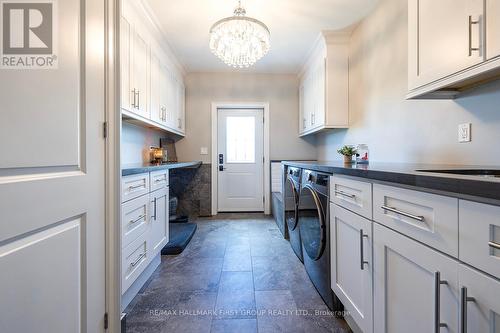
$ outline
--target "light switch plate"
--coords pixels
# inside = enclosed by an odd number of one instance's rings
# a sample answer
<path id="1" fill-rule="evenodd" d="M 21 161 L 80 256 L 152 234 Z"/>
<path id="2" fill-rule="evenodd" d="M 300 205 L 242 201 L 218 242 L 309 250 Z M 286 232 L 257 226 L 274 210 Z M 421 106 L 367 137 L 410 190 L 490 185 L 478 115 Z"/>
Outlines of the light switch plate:
<path id="1" fill-rule="evenodd" d="M 208 148 L 206 147 L 201 147 L 200 152 L 201 155 L 208 155 Z"/>
<path id="2" fill-rule="evenodd" d="M 465 142 L 471 142 L 471 123 L 466 123 L 458 125 L 458 142 L 462 143 Z"/>

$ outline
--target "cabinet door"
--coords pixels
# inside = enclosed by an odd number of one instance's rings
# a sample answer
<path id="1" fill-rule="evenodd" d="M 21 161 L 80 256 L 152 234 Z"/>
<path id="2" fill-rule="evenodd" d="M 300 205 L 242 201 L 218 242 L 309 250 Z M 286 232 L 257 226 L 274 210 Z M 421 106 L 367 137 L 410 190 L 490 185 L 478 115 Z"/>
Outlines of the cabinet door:
<path id="1" fill-rule="evenodd" d="M 373 229 L 374 253 L 374 331 L 382 333 L 396 333 L 403 332 L 407 333 L 436 332 L 457 332 L 458 320 L 458 263 L 446 256 L 419 243 L 374 222 Z M 447 327 L 436 330 L 436 323 L 446 324 Z M 446 284 L 438 283 L 446 280 Z"/>
<path id="2" fill-rule="evenodd" d="M 135 110 L 132 110 L 144 117 L 149 119 L 148 108 L 147 106 L 148 100 L 148 47 L 147 40 L 143 37 L 145 35 L 136 30 L 134 35 L 133 54 L 133 85 L 135 89 Z"/>
<path id="3" fill-rule="evenodd" d="M 331 284 L 332 289 L 356 323 L 364 333 L 368 333 L 373 331 L 373 312 L 372 284 L 373 272 L 372 249 L 372 222 L 332 203 L 331 204 L 331 225 L 330 229 L 331 235 Z"/>
<path id="4" fill-rule="evenodd" d="M 500 56 L 500 0 L 486 0 L 486 33 L 487 43 L 486 41 L 487 57 L 489 59 L 494 58 Z"/>
<path id="5" fill-rule="evenodd" d="M 321 58 L 318 69 L 318 83 L 319 81 L 318 88 L 319 93 L 318 100 L 318 110 L 316 116 L 317 119 L 315 120 L 318 126 L 322 126 L 326 125 L 326 58 Z"/>
<path id="6" fill-rule="evenodd" d="M 151 193 L 150 193 L 151 225 L 150 242 L 152 257 L 159 253 L 166 243 L 168 242 L 169 233 L 169 198 L 168 187 L 164 187 L 164 188 Z"/>
<path id="7" fill-rule="evenodd" d="M 164 109 L 162 105 L 161 106 L 160 89 L 161 89 L 160 82 L 161 71 L 160 70 L 160 62 L 159 58 L 156 53 L 152 51 L 151 53 L 150 80 L 150 104 L 149 102 L 150 114 L 151 120 L 161 124 L 164 122 Z"/>
<path id="8" fill-rule="evenodd" d="M 299 89 L 299 133 L 302 134 L 305 130 L 306 125 L 305 110 L 304 111 L 305 106 L 305 102 L 304 100 L 305 96 L 304 89 L 304 85 L 303 81 L 301 81 Z"/>
<path id="9" fill-rule="evenodd" d="M 120 55 L 121 77 L 121 107 L 127 110 L 131 110 L 132 106 L 132 97 L 131 76 L 130 69 L 131 71 L 131 51 L 132 45 L 131 41 L 132 27 L 130 23 L 126 18 L 122 16 L 120 22 Z"/>
<path id="10" fill-rule="evenodd" d="M 177 99 L 178 121 L 178 130 L 182 133 L 186 132 L 185 131 L 185 87 L 181 81 L 177 81 Z"/>
<path id="11" fill-rule="evenodd" d="M 178 129 L 177 128 L 177 124 L 178 114 L 176 102 L 177 98 L 176 96 L 177 92 L 176 87 L 176 81 L 174 76 L 172 72 L 167 68 L 165 68 L 166 79 L 167 87 L 167 111 L 168 115 L 167 120 L 168 126 L 174 130 Z"/>
<path id="12" fill-rule="evenodd" d="M 163 111 L 163 119 L 162 124 L 168 127 L 171 127 L 171 123 L 170 121 L 171 115 L 171 111 L 169 101 L 169 74 L 167 68 L 160 62 L 159 74 L 160 88 L 160 97 L 159 95 L 160 103 L 160 107 Z"/>
<path id="13" fill-rule="evenodd" d="M 496 333 L 500 332 L 500 304 L 498 296 L 500 295 L 500 282 L 464 265 L 460 265 L 459 276 L 459 280 L 461 289 L 460 306 L 460 324 L 465 327 L 460 332 L 481 332 Z"/>
<path id="14" fill-rule="evenodd" d="M 483 49 L 482 27 L 484 26 L 484 5 L 483 0 L 409 0 L 408 19 L 409 43 L 408 47 L 409 89 L 411 90 L 435 81 L 479 63 L 483 61 L 485 56 Z"/>

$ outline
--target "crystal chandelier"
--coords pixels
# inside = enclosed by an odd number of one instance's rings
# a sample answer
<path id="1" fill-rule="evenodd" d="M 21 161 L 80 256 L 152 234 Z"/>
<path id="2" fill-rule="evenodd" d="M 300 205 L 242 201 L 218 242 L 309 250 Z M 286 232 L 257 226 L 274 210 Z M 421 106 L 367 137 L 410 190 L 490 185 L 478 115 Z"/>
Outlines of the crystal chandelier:
<path id="1" fill-rule="evenodd" d="M 269 51 L 270 45 L 270 34 L 269 30 L 265 24 L 253 18 L 247 17 L 245 9 L 241 5 L 241 0 L 234 11 L 234 16 L 225 18 L 218 21 L 210 28 L 210 50 L 225 63 L 230 66 L 237 68 L 249 67 L 264 56 Z"/>

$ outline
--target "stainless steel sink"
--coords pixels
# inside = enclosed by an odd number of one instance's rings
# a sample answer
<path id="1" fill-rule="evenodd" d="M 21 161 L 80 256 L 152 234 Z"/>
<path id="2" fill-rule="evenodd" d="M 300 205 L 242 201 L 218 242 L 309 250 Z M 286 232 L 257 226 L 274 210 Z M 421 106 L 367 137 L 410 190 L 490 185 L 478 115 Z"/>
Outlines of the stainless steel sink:
<path id="1" fill-rule="evenodd" d="M 490 178 L 491 177 L 496 178 L 500 178 L 500 170 L 490 169 L 457 169 L 441 170 L 424 169 L 420 170 L 416 170 L 416 171 L 421 172 L 436 173 L 449 174 L 462 175 L 482 177 Z"/>

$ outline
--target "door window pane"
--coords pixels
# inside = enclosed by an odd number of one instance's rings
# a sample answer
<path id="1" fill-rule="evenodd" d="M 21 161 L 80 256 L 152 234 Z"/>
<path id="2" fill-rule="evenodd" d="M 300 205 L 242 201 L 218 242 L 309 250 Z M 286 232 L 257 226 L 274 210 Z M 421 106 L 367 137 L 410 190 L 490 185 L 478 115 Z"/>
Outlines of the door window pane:
<path id="1" fill-rule="evenodd" d="M 226 117 L 226 137 L 227 163 L 255 163 L 255 117 Z"/>

